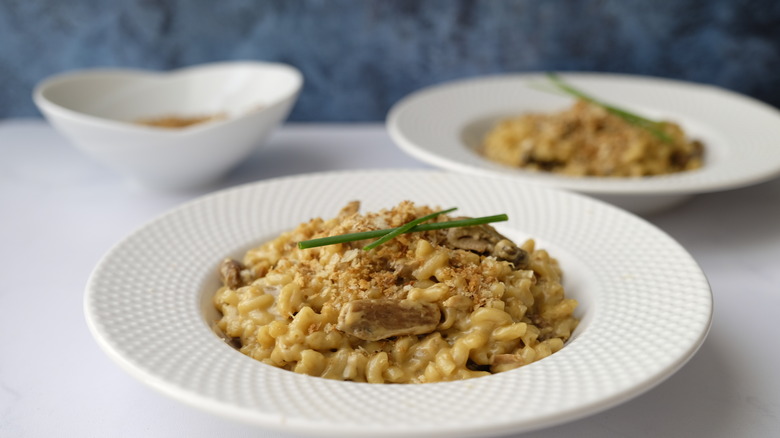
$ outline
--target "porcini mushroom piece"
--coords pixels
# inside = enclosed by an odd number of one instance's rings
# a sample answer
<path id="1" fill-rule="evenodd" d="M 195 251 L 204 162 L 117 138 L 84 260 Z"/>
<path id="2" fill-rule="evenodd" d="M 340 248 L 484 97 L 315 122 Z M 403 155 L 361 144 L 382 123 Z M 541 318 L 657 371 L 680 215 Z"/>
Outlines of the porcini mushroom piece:
<path id="1" fill-rule="evenodd" d="M 470 227 L 450 228 L 447 233 L 447 241 L 453 248 L 467 250 L 482 254 L 488 254 L 493 256 L 500 260 L 511 262 L 517 267 L 527 264 L 528 258 L 527 252 L 499 233 L 490 225 L 485 224 Z"/>
<path id="2" fill-rule="evenodd" d="M 526 251 L 519 247 L 513 242 L 507 239 L 502 239 L 495 244 L 491 254 L 500 260 L 504 260 L 514 264 L 517 267 L 527 265 L 529 259 L 527 251 Z"/>
<path id="3" fill-rule="evenodd" d="M 476 226 L 449 228 L 447 234 L 447 242 L 455 248 L 467 250 L 482 253 L 489 253 L 492 249 L 494 244 L 503 237 L 495 231 L 492 227 L 483 225 Z M 458 219 L 465 219 L 459 217 Z"/>
<path id="4" fill-rule="evenodd" d="M 241 277 L 240 273 L 244 268 L 243 264 L 235 260 L 226 257 L 220 264 L 218 268 L 220 279 L 224 286 L 235 289 L 241 285 Z"/>
<path id="5" fill-rule="evenodd" d="M 429 303 L 423 303 L 407 300 L 373 299 L 350 301 L 342 307 L 338 320 L 337 329 L 363 340 L 375 341 L 395 336 L 427 334 L 433 331 L 440 322 L 440 311 L 437 305 Z"/>

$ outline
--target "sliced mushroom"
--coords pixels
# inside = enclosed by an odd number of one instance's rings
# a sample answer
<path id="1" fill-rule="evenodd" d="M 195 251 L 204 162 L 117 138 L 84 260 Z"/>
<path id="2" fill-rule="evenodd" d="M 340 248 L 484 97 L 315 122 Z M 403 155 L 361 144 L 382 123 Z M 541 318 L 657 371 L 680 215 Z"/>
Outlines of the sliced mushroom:
<path id="1" fill-rule="evenodd" d="M 499 233 L 492 226 L 484 224 L 475 226 L 450 228 L 447 233 L 447 242 L 454 248 L 467 250 L 482 254 L 488 254 L 493 256 L 500 260 L 511 262 L 517 267 L 527 264 L 528 260 L 528 256 L 527 252 Z"/>
<path id="2" fill-rule="evenodd" d="M 462 249 L 479 253 L 486 253 L 490 251 L 492 244 L 486 235 L 482 235 L 477 229 L 480 227 L 465 227 L 461 228 L 451 228 L 447 235 L 449 244 L 455 248 Z"/>
<path id="3" fill-rule="evenodd" d="M 529 257 L 527 252 L 519 247 L 510 240 L 506 239 L 502 239 L 495 244 L 491 254 L 498 259 L 507 261 L 514 264 L 516 267 L 528 265 Z"/>
<path id="4" fill-rule="evenodd" d="M 437 305 L 429 303 L 422 303 L 409 300 L 369 299 L 350 301 L 341 310 L 337 326 L 339 330 L 364 340 L 375 341 L 395 336 L 424 334 L 432 332 L 440 322 L 440 311 Z"/>
<path id="5" fill-rule="evenodd" d="M 241 277 L 240 273 L 244 268 L 243 264 L 235 260 L 226 257 L 221 263 L 218 268 L 220 279 L 224 286 L 235 289 L 241 285 Z"/>

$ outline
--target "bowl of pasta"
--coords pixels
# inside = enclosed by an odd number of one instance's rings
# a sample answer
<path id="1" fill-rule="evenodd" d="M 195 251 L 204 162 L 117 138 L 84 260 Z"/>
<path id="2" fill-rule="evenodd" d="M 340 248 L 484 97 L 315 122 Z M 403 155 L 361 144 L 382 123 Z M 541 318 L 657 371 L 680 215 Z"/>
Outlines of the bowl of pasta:
<path id="1" fill-rule="evenodd" d="M 87 286 L 84 305 L 89 328 L 100 346 L 128 372 L 167 395 L 194 407 L 265 428 L 313 436 L 480 436 L 532 430 L 585 416 L 608 408 L 644 392 L 671 375 L 695 353 L 710 328 L 712 305 L 710 289 L 698 265 L 677 242 L 647 222 L 612 206 L 575 194 L 522 184 L 512 179 L 485 178 L 432 171 L 374 171 L 314 174 L 277 179 L 233 188 L 190 202 L 145 225 L 111 249 L 94 269 Z M 643 354 L 659 342 L 655 333 L 675 332 L 675 338 L 659 353 Z M 653 247 L 656 251 L 636 251 L 636 247 Z"/>
<path id="2" fill-rule="evenodd" d="M 603 200 L 638 214 L 649 214 L 675 206 L 698 194 L 752 185 L 780 175 L 780 153 L 773 140 L 780 134 L 780 113 L 775 108 L 743 95 L 708 85 L 643 76 L 591 73 L 566 73 L 559 76 L 536 73 L 523 73 L 465 79 L 432 86 L 415 92 L 397 102 L 388 113 L 386 123 L 389 134 L 400 148 L 414 157 L 441 168 L 474 174 L 507 176 L 529 183 L 575 191 Z"/>

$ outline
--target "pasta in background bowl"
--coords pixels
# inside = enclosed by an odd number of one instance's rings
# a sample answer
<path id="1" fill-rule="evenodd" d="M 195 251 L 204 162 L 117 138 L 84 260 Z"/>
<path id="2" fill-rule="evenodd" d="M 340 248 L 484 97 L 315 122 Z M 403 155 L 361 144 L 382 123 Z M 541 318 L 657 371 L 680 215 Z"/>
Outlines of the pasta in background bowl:
<path id="1" fill-rule="evenodd" d="M 432 171 L 372 171 L 308 175 L 271 180 L 219 192 L 179 207 L 144 226 L 117 244 L 97 265 L 87 285 L 84 306 L 89 329 L 105 352 L 130 374 L 168 396 L 199 409 L 266 428 L 313 436 L 458 437 L 496 435 L 532 430 L 596 413 L 643 393 L 675 372 L 696 352 L 710 327 L 712 304 L 708 283 L 697 264 L 677 242 L 644 220 L 602 203 L 574 194 L 525 185 L 511 179 L 485 178 Z M 495 228 L 514 243 L 533 238 L 561 263 L 567 296 L 579 303 L 574 315 L 581 321 L 564 347 L 549 357 L 512 370 L 473 379 L 417 385 L 375 385 L 313 377 L 270 366 L 240 353 L 216 334 L 212 328 L 219 315 L 212 300 L 221 283 L 213 270 L 223 257 L 237 258 L 298 224 L 332 212 L 353 199 L 362 199 L 364 211 L 375 211 L 410 199 L 417 205 L 455 205 L 466 216 L 505 212 L 510 219 Z"/>
<path id="2" fill-rule="evenodd" d="M 568 109 L 554 113 L 527 113 L 503 120 L 487 133 L 478 151 L 489 159 L 498 163 L 543 172 L 553 172 L 569 176 L 590 177 L 626 177 L 639 178 L 694 170 L 700 168 L 705 154 L 704 146 L 700 141 L 688 138 L 680 126 L 671 121 L 654 122 L 648 129 L 633 124 L 597 105 L 580 100 Z"/>

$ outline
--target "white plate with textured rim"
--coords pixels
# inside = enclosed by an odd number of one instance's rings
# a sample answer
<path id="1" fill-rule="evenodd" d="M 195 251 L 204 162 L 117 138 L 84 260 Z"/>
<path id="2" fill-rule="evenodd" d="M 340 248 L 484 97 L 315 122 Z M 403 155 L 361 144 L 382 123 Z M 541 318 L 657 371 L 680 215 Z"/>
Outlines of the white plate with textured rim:
<path id="1" fill-rule="evenodd" d="M 444 437 L 481 436 L 531 430 L 583 417 L 621 403 L 655 386 L 676 371 L 695 353 L 709 330 L 713 303 L 708 282 L 696 262 L 678 243 L 648 222 L 609 205 L 575 194 L 524 184 L 509 178 L 485 178 L 434 171 L 390 170 L 315 174 L 270 180 L 222 191 L 185 204 L 138 229 L 111 249 L 95 268 L 87 285 L 84 304 L 88 326 L 101 347 L 130 374 L 166 395 L 207 411 L 265 427 L 316 436 L 411 436 Z M 466 381 L 412 385 L 380 385 L 336 381 L 296 374 L 255 361 L 229 346 L 210 328 L 217 317 L 210 300 L 219 285 L 215 268 L 225 256 L 239 257 L 246 249 L 314 217 L 333 217 L 347 201 L 361 199 L 363 212 L 390 207 L 405 199 L 424 204 L 459 207 L 459 214 L 475 216 L 506 212 L 511 220 L 499 224 L 499 230 L 515 240 L 532 237 L 562 263 L 568 295 L 580 301 L 577 314 L 583 320 L 570 341 L 556 354 L 519 369 Z"/>
<path id="2" fill-rule="evenodd" d="M 411 94 L 395 104 L 388 114 L 386 123 L 389 133 L 399 147 L 416 158 L 439 167 L 473 174 L 510 176 L 527 182 L 576 191 L 596 197 L 637 213 L 647 213 L 673 206 L 694 194 L 735 188 L 765 181 L 780 174 L 780 111 L 752 98 L 712 86 L 672 80 L 639 76 L 591 73 L 562 73 L 561 78 L 603 100 L 647 116 L 677 122 L 691 136 L 705 143 L 705 163 L 701 169 L 669 175 L 635 178 L 573 177 L 549 173 L 529 171 L 491 161 L 477 152 L 485 135 L 497 121 L 530 112 L 551 112 L 565 109 L 573 103 L 572 98 L 543 91 L 528 85 L 546 83 L 547 79 L 539 73 L 492 76 L 456 81 L 430 87 Z"/>

